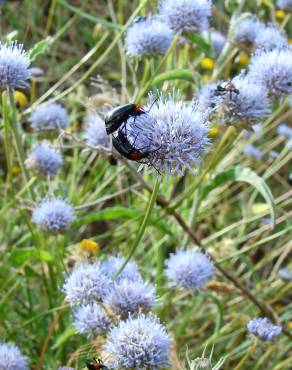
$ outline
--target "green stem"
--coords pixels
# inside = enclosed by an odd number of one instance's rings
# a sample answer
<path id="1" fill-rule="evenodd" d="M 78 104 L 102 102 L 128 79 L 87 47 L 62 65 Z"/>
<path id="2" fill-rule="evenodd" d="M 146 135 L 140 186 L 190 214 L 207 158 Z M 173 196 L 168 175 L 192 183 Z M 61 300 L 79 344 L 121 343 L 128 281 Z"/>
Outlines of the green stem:
<path id="1" fill-rule="evenodd" d="M 24 149 L 22 144 L 17 122 L 16 110 L 14 97 L 12 92 L 9 92 L 9 101 L 12 111 L 11 123 L 11 127 L 13 134 L 15 142 L 15 147 L 19 162 L 19 163 L 26 185 L 29 181 L 29 175 L 27 170 L 25 166 L 25 156 Z M 28 190 L 32 199 L 34 199 L 33 193 L 30 187 Z"/>
<path id="2" fill-rule="evenodd" d="M 115 274 L 114 276 L 115 278 L 120 275 L 120 274 L 126 266 L 134 254 L 140 243 L 142 239 L 144 234 L 153 209 L 157 199 L 160 183 L 158 178 L 157 177 L 155 185 L 148 204 L 147 207 L 145 215 L 141 225 L 140 226 L 137 236 L 130 250 L 129 254 L 120 268 Z"/>
<path id="3" fill-rule="evenodd" d="M 7 103 L 6 91 L 5 90 L 2 94 L 2 110 L 4 125 L 4 145 L 6 160 L 7 161 L 8 179 L 10 184 L 10 188 L 13 189 L 13 180 L 12 171 L 11 152 L 9 149 L 9 117 Z"/>

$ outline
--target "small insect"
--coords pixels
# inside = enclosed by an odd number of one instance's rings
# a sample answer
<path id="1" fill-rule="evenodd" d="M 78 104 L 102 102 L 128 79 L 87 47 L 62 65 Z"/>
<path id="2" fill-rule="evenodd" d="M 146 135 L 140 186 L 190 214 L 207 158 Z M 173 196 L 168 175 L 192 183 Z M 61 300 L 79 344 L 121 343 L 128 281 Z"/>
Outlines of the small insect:
<path id="1" fill-rule="evenodd" d="M 89 370 L 109 370 L 108 367 L 105 366 L 103 362 L 100 358 L 91 358 L 93 359 L 89 359 L 86 361 L 86 365 Z"/>
<path id="2" fill-rule="evenodd" d="M 136 117 L 140 115 L 145 114 L 146 112 L 142 107 L 141 105 L 137 104 L 128 104 L 120 106 L 119 106 L 113 109 L 106 114 L 105 121 L 106 131 L 108 135 L 111 134 L 117 130 L 123 125 L 121 124 L 125 124 L 130 117 Z"/>
<path id="3" fill-rule="evenodd" d="M 144 22 L 147 18 L 146 16 L 140 16 L 136 17 L 133 21 L 133 24 L 140 23 L 140 22 Z"/>
<path id="4" fill-rule="evenodd" d="M 148 157 L 150 153 L 149 151 L 142 151 L 142 149 L 139 149 L 135 147 L 135 143 L 132 144 L 128 139 L 125 133 L 120 129 L 118 132 L 117 136 L 113 136 L 112 138 L 112 142 L 115 149 L 124 157 L 130 160 L 136 161 L 140 161 L 140 160 Z"/>
<path id="5" fill-rule="evenodd" d="M 240 92 L 234 85 L 233 83 L 229 82 L 228 81 L 225 85 L 225 86 L 218 85 L 215 91 L 215 95 L 224 95 L 225 93 L 229 93 L 230 100 L 232 97 L 232 93 L 234 93 L 238 95 Z"/>

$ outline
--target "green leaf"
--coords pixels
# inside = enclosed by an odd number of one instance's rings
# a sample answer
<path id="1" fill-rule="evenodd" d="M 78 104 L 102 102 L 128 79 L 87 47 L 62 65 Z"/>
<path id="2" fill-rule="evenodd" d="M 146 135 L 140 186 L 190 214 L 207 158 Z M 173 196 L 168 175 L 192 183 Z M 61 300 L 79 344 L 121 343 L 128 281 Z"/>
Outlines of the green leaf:
<path id="1" fill-rule="evenodd" d="M 194 73 L 188 70 L 184 69 L 175 69 L 177 70 L 173 70 L 162 73 L 156 76 L 153 80 L 151 86 L 152 86 L 160 84 L 165 81 L 172 80 L 176 80 L 176 79 L 180 80 L 184 80 L 189 81 L 193 83 L 194 81 Z"/>
<path id="2" fill-rule="evenodd" d="M 61 346 L 62 345 L 71 337 L 77 333 L 77 329 L 72 326 L 71 326 L 67 328 L 61 335 L 57 337 L 56 343 L 53 345 L 51 349 L 54 350 Z"/>
<path id="3" fill-rule="evenodd" d="M 229 181 L 246 182 L 253 186 L 263 197 L 269 206 L 273 225 L 275 225 L 275 209 L 273 196 L 270 189 L 264 180 L 253 171 L 249 168 L 243 168 L 239 166 L 236 166 L 221 173 L 214 177 L 210 183 L 203 189 L 201 194 L 202 198 L 206 197 L 211 191 L 219 186 L 223 185 Z"/>
<path id="4" fill-rule="evenodd" d="M 28 248 L 23 248 L 14 250 L 11 254 L 9 259 L 10 259 L 11 262 L 17 265 L 21 265 L 22 264 L 33 257 L 35 254 L 35 248 L 33 247 L 26 247 Z"/>
<path id="5" fill-rule="evenodd" d="M 195 33 L 190 32 L 186 34 L 188 35 L 187 36 L 190 41 L 197 45 L 197 47 L 207 54 L 209 54 L 212 52 L 212 48 L 211 44 L 207 42 L 204 38 L 199 35 Z"/>
<path id="6" fill-rule="evenodd" d="M 9 260 L 13 263 L 17 265 L 20 265 L 30 259 L 39 259 L 44 261 L 49 262 L 53 260 L 53 256 L 47 251 L 43 250 L 39 252 L 38 248 L 32 247 L 26 247 L 28 248 L 23 248 L 14 250 L 11 254 Z"/>
<path id="7" fill-rule="evenodd" d="M 52 44 L 54 40 L 52 37 L 48 36 L 48 37 L 40 41 L 33 46 L 33 48 L 28 51 L 28 55 L 30 60 L 33 61 L 35 61 L 37 57 L 47 52 Z"/>
<path id="8" fill-rule="evenodd" d="M 113 220 L 117 220 L 125 218 L 131 219 L 141 215 L 142 214 L 140 210 L 138 210 L 122 207 L 111 207 L 113 208 L 108 208 L 93 214 L 87 215 L 78 219 L 74 224 L 76 226 L 87 224 L 98 221 Z"/>

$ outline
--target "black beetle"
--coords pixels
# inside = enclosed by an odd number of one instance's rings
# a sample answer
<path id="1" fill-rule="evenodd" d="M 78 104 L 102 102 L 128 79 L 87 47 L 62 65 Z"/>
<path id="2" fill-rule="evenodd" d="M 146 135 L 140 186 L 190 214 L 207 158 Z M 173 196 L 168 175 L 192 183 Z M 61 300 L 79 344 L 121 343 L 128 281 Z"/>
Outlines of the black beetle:
<path id="1" fill-rule="evenodd" d="M 103 362 L 100 358 L 96 359 L 97 358 L 91 358 L 93 359 L 89 359 L 86 361 L 86 365 L 89 370 L 109 370 L 103 363 Z"/>
<path id="2" fill-rule="evenodd" d="M 111 134 L 121 127 L 120 126 L 124 123 L 131 117 L 135 117 L 146 113 L 142 106 L 138 104 L 128 104 L 120 106 L 119 106 L 113 109 L 106 114 L 105 121 L 106 131 L 108 135 Z"/>
<path id="3" fill-rule="evenodd" d="M 124 157 L 130 160 L 136 161 L 140 161 L 141 159 L 146 158 L 149 156 L 150 152 L 148 151 L 142 152 L 141 149 L 136 148 L 134 144 L 131 144 L 124 132 L 121 130 L 119 130 L 117 136 L 113 136 L 112 138 L 112 142 L 115 149 Z"/>
<path id="4" fill-rule="evenodd" d="M 224 86 L 218 85 L 215 91 L 215 95 L 222 95 L 226 93 L 229 93 L 230 100 L 233 92 L 234 93 L 238 95 L 240 92 L 234 85 L 233 83 L 229 82 Z"/>

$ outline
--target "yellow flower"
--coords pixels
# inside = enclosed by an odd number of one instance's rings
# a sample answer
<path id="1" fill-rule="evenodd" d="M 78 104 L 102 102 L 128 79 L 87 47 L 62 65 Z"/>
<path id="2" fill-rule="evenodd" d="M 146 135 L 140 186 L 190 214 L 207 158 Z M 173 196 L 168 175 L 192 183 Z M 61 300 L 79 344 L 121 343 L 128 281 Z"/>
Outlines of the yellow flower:
<path id="1" fill-rule="evenodd" d="M 279 313 L 281 311 L 282 307 L 280 304 L 275 304 L 274 308 L 277 313 Z"/>
<path id="2" fill-rule="evenodd" d="M 210 58 L 205 57 L 205 58 L 202 59 L 200 63 L 203 68 L 208 70 L 212 70 L 214 67 L 214 61 Z"/>
<path id="3" fill-rule="evenodd" d="M 12 174 L 15 175 L 19 174 L 21 171 L 20 167 L 15 165 L 15 166 L 12 167 Z"/>
<path id="4" fill-rule="evenodd" d="M 208 133 L 209 136 L 214 137 L 218 135 L 219 134 L 219 130 L 217 126 L 215 125 L 211 125 L 211 127 Z"/>
<path id="5" fill-rule="evenodd" d="M 28 101 L 26 95 L 19 91 L 15 91 L 14 94 L 14 98 L 17 106 L 21 108 L 22 107 L 26 105 Z"/>
<path id="6" fill-rule="evenodd" d="M 276 15 L 276 19 L 280 21 L 284 19 L 285 17 L 285 12 L 282 10 L 277 10 L 275 14 Z"/>
<path id="7" fill-rule="evenodd" d="M 292 321 L 289 321 L 287 326 L 288 328 L 288 329 L 292 330 Z"/>
<path id="8" fill-rule="evenodd" d="M 289 39 L 289 44 L 292 44 L 292 39 Z"/>
<path id="9" fill-rule="evenodd" d="M 244 66 L 248 64 L 249 62 L 249 55 L 247 53 L 243 52 L 241 52 L 238 59 L 238 63 L 242 66 Z"/>
<path id="10" fill-rule="evenodd" d="M 100 248 L 99 244 L 93 241 L 94 240 L 87 239 L 83 239 L 80 244 L 82 249 L 86 251 L 91 253 L 91 254 L 95 255 L 99 252 Z"/>

